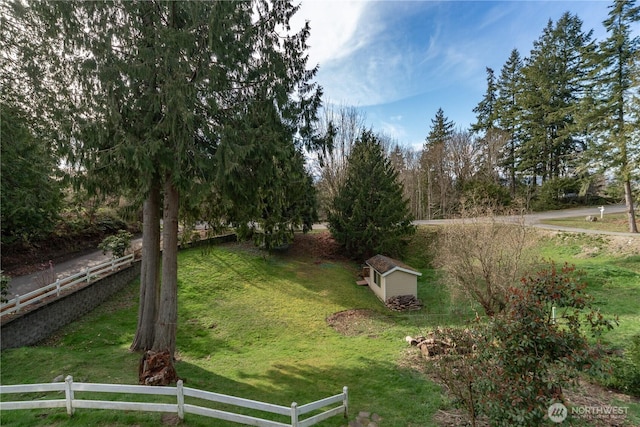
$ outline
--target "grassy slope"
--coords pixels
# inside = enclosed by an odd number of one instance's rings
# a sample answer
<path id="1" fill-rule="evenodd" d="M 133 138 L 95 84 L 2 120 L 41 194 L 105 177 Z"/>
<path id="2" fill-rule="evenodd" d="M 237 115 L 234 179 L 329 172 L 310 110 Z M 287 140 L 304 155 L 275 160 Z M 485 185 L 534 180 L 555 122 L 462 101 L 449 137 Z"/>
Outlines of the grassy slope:
<path id="1" fill-rule="evenodd" d="M 450 316 L 446 292 L 426 282 L 428 273 L 421 280 L 421 297 L 432 305 L 418 313 L 400 314 L 388 312 L 367 288 L 355 286 L 356 266 L 350 264 L 270 257 L 228 246 L 216 248 L 207 253 L 196 249 L 180 252 L 178 345 L 179 353 L 178 374 L 187 379 L 187 386 L 285 405 L 295 401 L 301 404 L 340 392 L 344 385 L 349 385 L 352 414 L 367 410 L 380 414 L 387 426 L 430 425 L 432 416 L 444 404 L 439 388 L 400 363 L 406 347 L 404 336 L 418 334 L 426 327 L 460 318 L 459 313 Z M 138 355 L 127 352 L 135 327 L 137 301 L 136 288 L 133 284 L 112 302 L 66 328 L 46 345 L 2 352 L 2 384 L 48 382 L 56 376 L 71 374 L 79 382 L 136 383 Z M 70 420 L 62 410 L 6 411 L 0 415 L 1 425 L 100 425 L 158 425 L 158 414 L 123 414 L 114 412 L 81 410 Z M 371 310 L 376 314 L 357 327 L 362 333 L 344 337 L 326 325 L 326 317 L 336 312 L 355 308 Z M 187 425 L 209 425 L 208 420 L 195 416 L 187 416 Z M 324 422 L 325 426 L 344 425 L 340 417 Z"/>
<path id="2" fill-rule="evenodd" d="M 619 326 L 613 330 L 606 333 L 603 337 L 604 342 L 623 349 L 631 335 L 640 334 L 640 254 L 632 250 L 625 254 L 618 254 L 610 249 L 610 238 L 605 236 L 568 233 L 560 233 L 544 238 L 541 242 L 539 249 L 541 256 L 561 262 L 567 262 L 574 265 L 586 274 L 587 288 L 588 293 L 594 297 L 595 304 L 603 314 L 610 316 L 619 315 Z"/>
<path id="3" fill-rule="evenodd" d="M 423 228 L 415 239 L 420 243 L 410 248 L 407 261 L 424 272 L 419 282 L 420 296 L 427 306 L 419 312 L 398 314 L 387 311 L 367 288 L 355 286 L 356 265 L 282 257 L 265 257 L 239 246 L 217 247 L 208 252 L 194 249 L 180 252 L 179 289 L 178 374 L 187 380 L 187 386 L 285 405 L 295 401 L 301 404 L 340 392 L 343 385 L 349 385 L 352 417 L 362 410 L 382 415 L 384 426 L 430 426 L 435 411 L 448 405 L 438 387 L 408 367 L 404 360 L 406 350 L 405 335 L 414 335 L 436 325 L 458 323 L 471 315 L 469 308 L 451 308 L 447 291 L 432 281 L 435 275 L 421 249 L 430 244 L 430 233 Z M 77 381 L 116 383 L 136 383 L 138 355 L 127 352 L 135 328 L 137 304 L 137 287 L 134 283 L 113 300 L 79 321 L 63 329 L 57 337 L 38 347 L 16 349 L 1 353 L 1 384 L 48 382 L 58 375 L 72 374 Z M 593 283 L 590 289 L 605 311 L 621 314 L 621 327 L 606 336 L 611 343 L 623 345 L 627 336 L 640 330 L 640 320 L 634 304 L 640 291 L 640 274 L 637 258 L 580 258 L 582 243 L 549 239 L 541 247 L 541 254 L 562 261 L 575 262 L 587 271 Z M 65 425 L 154 426 L 160 424 L 160 415 L 80 410 L 70 420 L 62 409 L 34 411 L 4 411 L 0 416 L 0 425 Z M 375 314 L 354 327 L 359 332 L 353 336 L 343 336 L 327 326 L 325 318 L 333 313 L 354 308 L 369 309 Z M 187 414 L 186 426 L 211 425 L 211 420 Z M 345 421 L 338 417 L 325 421 L 324 426 L 343 426 Z M 215 421 L 216 426 L 235 425 Z M 639 412 L 636 404 L 630 411 Z M 133 396 L 120 396 L 130 401 Z M 606 279 L 599 285 L 596 279 Z"/>

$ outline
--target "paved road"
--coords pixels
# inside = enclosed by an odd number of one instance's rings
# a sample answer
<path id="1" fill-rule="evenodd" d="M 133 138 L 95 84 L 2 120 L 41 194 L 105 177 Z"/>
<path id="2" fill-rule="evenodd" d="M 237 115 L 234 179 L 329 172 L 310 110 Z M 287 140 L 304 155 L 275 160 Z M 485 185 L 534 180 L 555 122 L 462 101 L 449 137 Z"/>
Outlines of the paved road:
<path id="1" fill-rule="evenodd" d="M 110 255 L 104 255 L 102 251 L 98 250 L 78 257 L 72 260 L 55 265 L 53 274 L 40 272 L 24 276 L 12 278 L 9 287 L 9 300 L 17 295 L 23 295 L 43 286 L 43 275 L 54 276 L 53 280 L 66 277 L 110 259 Z M 600 230 L 579 229 L 541 224 L 540 221 L 548 219 L 586 216 L 590 215 L 599 216 L 601 211 L 597 207 L 542 212 L 524 215 L 525 224 L 541 228 L 563 231 L 569 231 L 600 234 L 620 235 L 638 237 L 638 234 L 598 231 Z M 605 207 L 605 214 L 625 212 L 625 205 L 612 205 Z M 418 220 L 415 224 L 430 224 L 434 225 L 452 223 L 457 220 Z M 515 216 L 499 217 L 506 221 L 517 221 L 521 217 Z M 325 224 L 316 224 L 313 229 L 327 229 Z M 137 239 L 132 242 L 136 248 L 141 244 L 141 239 Z"/>
<path id="2" fill-rule="evenodd" d="M 551 219 L 555 219 L 577 217 L 585 217 L 589 215 L 600 217 L 600 211 L 599 207 L 590 207 L 588 208 L 579 208 L 540 212 L 518 216 L 501 216 L 495 218 L 507 222 L 515 222 L 523 218 L 526 225 L 546 229 L 564 231 L 582 232 L 592 234 L 596 234 L 619 235 L 637 237 L 639 234 L 588 229 L 566 227 L 546 224 L 542 224 L 541 221 Z M 445 219 L 443 220 L 418 220 L 413 223 L 420 225 L 431 225 L 448 224 L 463 221 L 454 219 L 453 220 Z M 609 205 L 605 206 L 604 214 L 621 213 L 626 211 L 626 206 L 623 204 Z"/>
<path id="3" fill-rule="evenodd" d="M 42 287 L 58 279 L 67 277 L 91 267 L 98 265 L 111 259 L 111 254 L 103 254 L 102 250 L 95 250 L 97 251 L 88 252 L 73 259 L 53 265 L 53 272 L 47 270 L 12 278 L 9 284 L 8 294 L 7 298 L 11 299 L 18 295 L 23 295 Z M 132 247 L 137 248 L 141 245 L 142 238 L 132 240 Z"/>

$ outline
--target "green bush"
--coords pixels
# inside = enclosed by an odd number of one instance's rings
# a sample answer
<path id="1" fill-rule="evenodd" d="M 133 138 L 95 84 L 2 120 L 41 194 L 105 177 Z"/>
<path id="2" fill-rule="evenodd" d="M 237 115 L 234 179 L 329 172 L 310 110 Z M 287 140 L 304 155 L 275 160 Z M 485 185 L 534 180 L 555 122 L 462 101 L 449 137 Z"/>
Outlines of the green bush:
<path id="1" fill-rule="evenodd" d="M 112 208 L 101 207 L 97 209 L 95 216 L 95 225 L 100 231 L 107 232 L 112 232 L 117 230 L 126 229 L 126 224 L 119 216 L 116 210 Z"/>
<path id="2" fill-rule="evenodd" d="M 10 277 L 3 274 L 1 270 L 0 271 L 0 302 L 4 303 L 8 301 L 7 299 L 8 291 L 8 286 L 10 281 Z"/>
<path id="3" fill-rule="evenodd" d="M 448 353 L 443 360 L 452 362 L 452 367 L 440 370 L 440 377 L 462 404 L 474 425 L 479 415 L 487 416 L 492 426 L 538 426 L 545 422 L 548 407 L 553 403 L 564 400 L 563 389 L 581 373 L 598 374 L 604 371 L 599 348 L 591 346 L 585 332 L 596 336 L 604 330 L 612 328 L 615 322 L 605 318 L 591 306 L 593 301 L 585 291 L 586 285 L 576 276 L 574 267 L 566 265 L 559 269 L 552 262 L 550 266 L 522 279 L 521 286 L 509 288 L 506 309 L 491 318 L 488 323 L 481 323 L 473 336 L 477 338 L 476 351 L 460 357 Z M 462 347 L 470 348 L 459 336 L 446 330 L 440 341 L 456 344 L 462 342 Z M 557 316 L 552 319 L 553 306 L 557 311 Z"/>
<path id="4" fill-rule="evenodd" d="M 119 258 L 124 256 L 125 252 L 131 245 L 132 234 L 127 231 L 123 230 L 119 230 L 117 234 L 106 237 L 98 246 L 105 254 L 110 251 L 112 254 L 113 258 Z"/>
<path id="5" fill-rule="evenodd" d="M 572 193 L 577 194 L 580 189 L 580 185 L 577 179 L 573 178 L 554 178 L 543 183 L 537 190 L 535 198 L 532 202 L 532 210 L 537 211 L 548 210 L 561 208 L 563 205 L 563 198 L 565 194 Z"/>

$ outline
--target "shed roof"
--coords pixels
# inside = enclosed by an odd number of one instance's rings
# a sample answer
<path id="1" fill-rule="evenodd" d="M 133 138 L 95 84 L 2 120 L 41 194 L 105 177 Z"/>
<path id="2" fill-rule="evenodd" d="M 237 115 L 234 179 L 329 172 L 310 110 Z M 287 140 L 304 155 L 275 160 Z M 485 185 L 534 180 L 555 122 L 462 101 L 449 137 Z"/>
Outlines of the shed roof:
<path id="1" fill-rule="evenodd" d="M 390 274 L 395 271 L 401 271 L 418 276 L 420 276 L 423 274 L 400 261 L 396 260 L 392 258 L 381 255 L 377 255 L 364 262 L 378 272 L 383 276 L 386 276 Z"/>

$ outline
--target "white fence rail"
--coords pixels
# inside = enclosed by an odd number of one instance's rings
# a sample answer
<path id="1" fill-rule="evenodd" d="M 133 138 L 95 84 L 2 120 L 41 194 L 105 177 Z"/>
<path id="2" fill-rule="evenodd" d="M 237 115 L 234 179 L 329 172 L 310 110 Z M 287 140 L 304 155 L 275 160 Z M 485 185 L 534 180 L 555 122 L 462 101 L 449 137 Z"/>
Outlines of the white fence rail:
<path id="1" fill-rule="evenodd" d="M 123 257 L 111 260 L 89 268 L 70 276 L 57 280 L 50 284 L 24 295 L 19 295 L 0 306 L 0 315 L 5 315 L 18 312 L 25 306 L 39 302 L 51 296 L 59 296 L 62 291 L 80 283 L 88 283 L 95 279 L 116 271 L 122 267 L 131 265 L 134 260 L 134 254 L 130 254 Z"/>
<path id="2" fill-rule="evenodd" d="M 342 393 L 311 403 L 299 406 L 295 402 L 289 407 L 277 405 L 184 387 L 181 380 L 173 387 L 85 383 L 74 383 L 72 377 L 68 376 L 63 383 L 11 385 L 0 385 L 0 395 L 19 393 L 64 392 L 65 399 L 21 401 L 5 401 L 4 396 L 0 401 L 0 411 L 51 408 L 66 408 L 68 414 L 73 415 L 75 408 L 176 413 L 182 421 L 186 413 L 192 414 L 260 427 L 305 427 L 314 425 L 325 419 L 341 414 L 348 418 L 348 390 L 345 386 Z M 177 403 L 161 403 L 131 402 L 77 399 L 74 392 L 92 392 L 128 394 L 174 396 Z M 290 422 L 284 423 L 185 403 L 185 397 L 192 397 L 211 402 L 236 406 L 276 414 L 290 418 Z M 302 420 L 300 416 L 340 403 L 340 405 Z"/>

